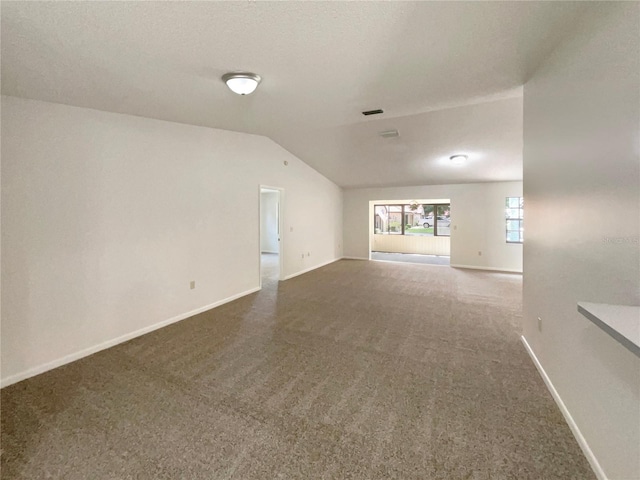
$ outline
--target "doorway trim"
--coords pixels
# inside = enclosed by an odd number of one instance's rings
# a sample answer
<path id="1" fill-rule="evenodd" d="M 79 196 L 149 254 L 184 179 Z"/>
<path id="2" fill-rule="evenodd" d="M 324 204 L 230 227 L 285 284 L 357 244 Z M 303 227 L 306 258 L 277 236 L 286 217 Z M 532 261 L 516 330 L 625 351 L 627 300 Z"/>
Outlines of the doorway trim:
<path id="1" fill-rule="evenodd" d="M 259 271 L 259 285 L 262 289 L 262 261 L 261 263 L 262 247 L 261 243 L 262 235 L 262 191 L 265 190 L 279 193 L 278 194 L 278 234 L 279 266 L 278 281 L 284 281 L 284 249 L 285 245 L 284 238 L 284 210 L 285 192 L 284 188 L 265 185 L 260 184 L 259 187 L 259 200 L 258 204 L 259 222 L 258 249 Z"/>

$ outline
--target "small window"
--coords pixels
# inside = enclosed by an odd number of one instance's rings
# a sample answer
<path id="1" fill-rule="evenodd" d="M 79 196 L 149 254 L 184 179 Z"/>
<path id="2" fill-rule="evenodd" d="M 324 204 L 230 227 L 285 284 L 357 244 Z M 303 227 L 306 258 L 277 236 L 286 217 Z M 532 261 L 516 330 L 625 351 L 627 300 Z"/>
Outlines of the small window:
<path id="1" fill-rule="evenodd" d="M 523 243 L 523 197 L 506 197 L 506 243 Z"/>

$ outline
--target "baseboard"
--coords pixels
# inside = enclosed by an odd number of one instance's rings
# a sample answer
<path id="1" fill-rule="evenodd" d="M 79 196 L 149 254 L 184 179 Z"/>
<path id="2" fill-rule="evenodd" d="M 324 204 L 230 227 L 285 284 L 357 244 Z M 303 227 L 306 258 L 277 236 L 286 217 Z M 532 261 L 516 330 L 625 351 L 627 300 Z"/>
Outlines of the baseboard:
<path id="1" fill-rule="evenodd" d="M 356 260 L 364 260 L 369 261 L 370 259 L 366 257 L 347 256 L 342 256 L 341 259 Z"/>
<path id="2" fill-rule="evenodd" d="M 279 254 L 279 252 L 278 251 L 262 250 L 261 249 L 261 253 L 275 254 Z"/>
<path id="3" fill-rule="evenodd" d="M 592 468 L 598 480 L 608 480 L 603 470 L 577 425 L 572 417 L 570 413 L 532 349 L 523 335 L 521 338 L 522 342 L 552 396 L 563 415 L 575 438 Z"/>
<path id="4" fill-rule="evenodd" d="M 86 348 L 50 362 L 46 363 L 0 380 L 0 388 L 2 388 L 72 362 L 127 341 L 206 311 L 260 290 L 259 286 L 213 303 L 179 315 L 118 337 L 88 348 Z"/>
<path id="5" fill-rule="evenodd" d="M 295 277 L 309 272 L 340 260 L 342 258 L 337 258 L 332 260 L 331 260 L 314 266 L 304 270 L 285 276 L 283 280 L 288 280 Z"/>
<path id="6" fill-rule="evenodd" d="M 523 274 L 522 270 L 510 269 L 501 268 L 497 267 L 477 266 L 457 264 L 450 264 L 450 267 L 466 269 L 482 270 L 499 272 L 512 273 Z"/>

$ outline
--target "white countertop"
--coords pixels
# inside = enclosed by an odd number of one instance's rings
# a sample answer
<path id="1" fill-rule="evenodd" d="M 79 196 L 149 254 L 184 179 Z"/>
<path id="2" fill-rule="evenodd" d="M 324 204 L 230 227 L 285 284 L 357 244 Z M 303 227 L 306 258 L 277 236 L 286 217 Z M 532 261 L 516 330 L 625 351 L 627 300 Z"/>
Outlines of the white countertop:
<path id="1" fill-rule="evenodd" d="M 618 341 L 635 354 L 640 357 L 640 306 L 630 306 L 605 304 L 584 302 L 578 302 L 578 311 Z"/>

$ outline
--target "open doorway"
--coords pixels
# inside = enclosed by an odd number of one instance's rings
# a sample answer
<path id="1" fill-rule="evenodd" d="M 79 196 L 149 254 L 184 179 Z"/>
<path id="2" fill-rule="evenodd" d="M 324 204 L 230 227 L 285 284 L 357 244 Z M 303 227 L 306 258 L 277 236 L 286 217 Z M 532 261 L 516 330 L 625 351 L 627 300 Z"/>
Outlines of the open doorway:
<path id="1" fill-rule="evenodd" d="M 275 283 L 282 279 L 282 245 L 283 245 L 281 233 L 282 223 L 282 213 L 283 189 L 275 187 L 260 186 L 260 285 L 267 283 Z"/>
<path id="2" fill-rule="evenodd" d="M 451 206 L 450 199 L 432 199 L 406 200 L 390 201 L 370 201 L 370 259 L 373 260 L 441 265 L 450 265 L 450 239 L 452 227 Z"/>

